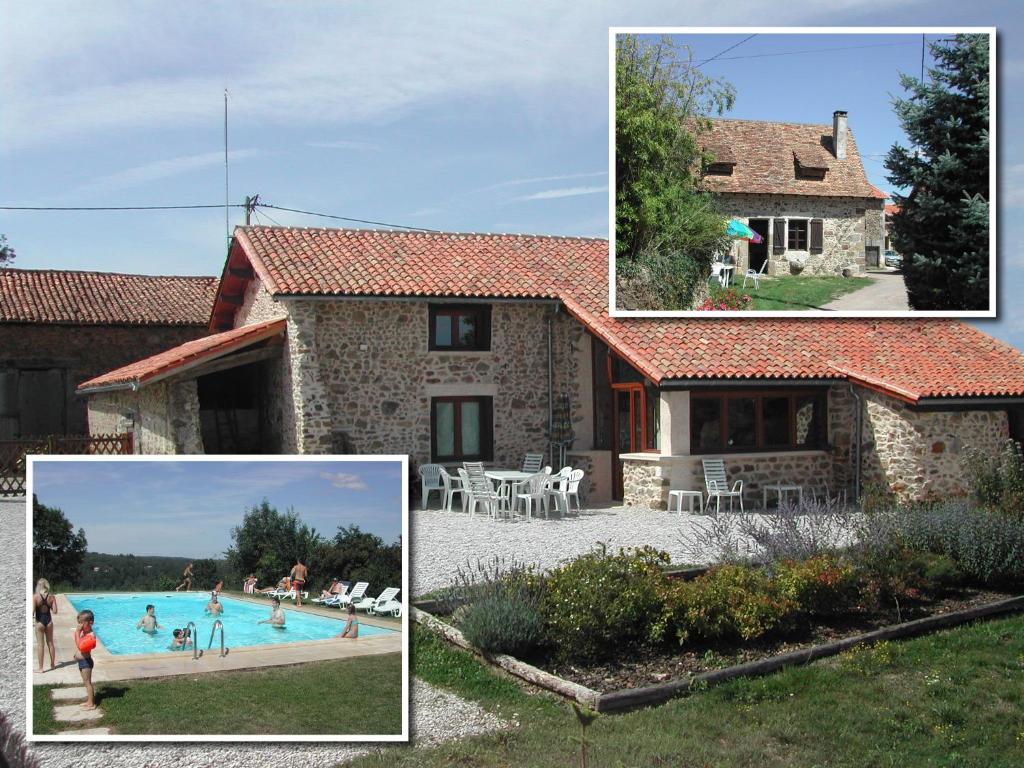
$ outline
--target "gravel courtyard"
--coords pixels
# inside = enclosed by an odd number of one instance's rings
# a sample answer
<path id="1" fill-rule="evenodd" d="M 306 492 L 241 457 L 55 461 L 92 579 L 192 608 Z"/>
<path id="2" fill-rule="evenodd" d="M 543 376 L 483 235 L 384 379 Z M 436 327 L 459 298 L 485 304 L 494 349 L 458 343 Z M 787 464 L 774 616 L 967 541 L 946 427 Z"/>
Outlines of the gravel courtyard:
<path id="1" fill-rule="evenodd" d="M 693 561 L 693 557 L 686 557 L 688 548 L 683 541 L 709 519 L 703 516 L 623 507 L 584 509 L 579 516 L 557 517 L 510 521 L 494 520 L 482 514 L 471 516 L 464 513 L 414 509 L 410 513 L 411 575 L 413 596 L 422 595 L 450 584 L 457 568 L 496 556 L 548 568 L 576 555 L 588 552 L 602 542 L 612 549 L 649 545 L 668 552 L 674 562 Z"/>

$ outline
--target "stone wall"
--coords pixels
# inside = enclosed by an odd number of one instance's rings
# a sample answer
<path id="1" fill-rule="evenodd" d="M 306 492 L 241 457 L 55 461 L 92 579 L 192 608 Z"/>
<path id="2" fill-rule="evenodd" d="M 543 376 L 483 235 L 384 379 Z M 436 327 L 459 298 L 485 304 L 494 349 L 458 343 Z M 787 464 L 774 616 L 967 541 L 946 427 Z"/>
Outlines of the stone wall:
<path id="1" fill-rule="evenodd" d="M 255 277 L 249 282 L 244 295 L 242 304 L 238 309 L 235 316 L 234 327 L 238 327 L 286 317 L 288 313 L 285 304 L 274 299 L 266 289 L 259 278 Z"/>
<path id="2" fill-rule="evenodd" d="M 866 269 L 865 246 L 883 245 L 882 214 L 884 201 L 867 198 L 823 197 L 784 195 L 721 193 L 719 197 L 725 215 L 747 221 L 752 218 L 769 219 L 769 233 L 766 239 L 769 261 L 765 271 L 772 276 L 793 274 L 816 275 L 840 275 L 844 267 L 854 264 L 860 273 Z M 775 218 L 823 219 L 823 249 L 821 254 L 811 254 L 809 250 L 789 251 L 775 255 L 772 247 Z M 749 257 L 746 243 L 737 241 L 733 249 L 737 262 L 736 275 L 742 275 L 748 267 Z"/>
<path id="3" fill-rule="evenodd" d="M 66 413 L 66 433 L 71 434 L 89 434 L 86 397 L 76 395 L 75 389 L 86 380 L 208 334 L 207 328 L 198 326 L 149 326 L 0 324 L 0 368 L 62 368 L 66 370 L 66 398 L 63 406 Z"/>
<path id="4" fill-rule="evenodd" d="M 289 346 L 285 361 L 295 412 L 296 452 L 409 453 L 413 466 L 430 460 L 430 400 L 435 396 L 476 395 L 493 397 L 494 464 L 518 467 L 525 452 L 546 451 L 548 419 L 547 372 L 547 317 L 552 305 L 536 302 L 500 302 L 492 305 L 490 352 L 444 352 L 428 350 L 428 303 L 424 301 L 316 301 L 289 300 Z M 590 382 L 580 382 L 580 359 L 589 340 L 580 325 L 561 312 L 554 317 L 554 393 L 567 392 L 570 396 L 573 422 L 586 433 L 591 406 Z"/>
<path id="5" fill-rule="evenodd" d="M 925 499 L 938 496 L 963 495 L 970 489 L 962 462 L 966 448 L 970 448 L 992 455 L 998 454 L 1009 435 L 1009 425 L 1006 411 L 915 411 L 896 399 L 871 391 L 863 390 L 865 413 L 863 435 L 864 454 L 862 468 L 863 484 L 876 483 L 886 486 L 901 499 Z"/>
<path id="6" fill-rule="evenodd" d="M 135 392 L 128 390 L 116 390 L 91 394 L 88 401 L 88 419 L 90 435 L 130 433 L 134 433 L 134 449 L 136 454 L 202 454 L 203 450 L 199 421 L 199 404 L 195 379 L 175 382 L 159 382 Z"/>

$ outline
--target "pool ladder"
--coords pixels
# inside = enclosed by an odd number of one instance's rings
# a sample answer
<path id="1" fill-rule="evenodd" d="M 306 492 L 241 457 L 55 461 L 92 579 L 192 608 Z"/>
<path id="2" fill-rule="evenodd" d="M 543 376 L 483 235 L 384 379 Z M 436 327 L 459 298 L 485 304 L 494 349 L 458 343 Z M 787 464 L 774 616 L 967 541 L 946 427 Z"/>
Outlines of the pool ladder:
<path id="1" fill-rule="evenodd" d="M 224 626 L 222 622 L 219 619 L 214 622 L 211 632 L 208 649 L 212 648 L 213 641 L 218 628 L 220 629 L 220 657 L 226 656 L 229 650 L 225 647 Z"/>
<path id="2" fill-rule="evenodd" d="M 189 621 L 185 628 L 189 632 L 189 636 L 193 644 L 193 660 L 198 660 L 203 653 L 198 649 L 197 634 L 197 627 L 193 621 Z"/>

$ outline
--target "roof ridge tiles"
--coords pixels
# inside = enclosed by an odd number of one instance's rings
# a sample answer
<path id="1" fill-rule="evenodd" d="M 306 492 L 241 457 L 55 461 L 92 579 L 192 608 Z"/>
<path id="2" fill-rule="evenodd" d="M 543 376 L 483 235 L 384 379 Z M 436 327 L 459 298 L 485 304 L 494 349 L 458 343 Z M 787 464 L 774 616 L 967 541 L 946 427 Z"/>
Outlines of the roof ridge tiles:
<path id="1" fill-rule="evenodd" d="M 485 232 L 471 231 L 429 230 L 431 231 L 400 229 L 337 227 L 311 227 L 256 225 L 237 226 L 240 230 L 293 230 L 309 232 L 342 233 L 367 233 L 427 237 L 449 236 L 462 237 L 477 237 L 486 238 L 509 237 L 524 239 L 543 239 L 562 240 L 608 242 L 608 238 L 593 236 L 546 234 Z"/>
<path id="2" fill-rule="evenodd" d="M 151 279 L 183 279 L 216 281 L 218 277 L 210 275 L 152 275 L 139 273 L 119 272 L 112 272 L 93 270 L 75 270 L 51 268 L 26 268 L 6 266 L 0 268 L 0 274 L 6 273 L 23 274 L 55 274 L 59 275 L 66 274 L 102 276 L 127 277 Z"/>

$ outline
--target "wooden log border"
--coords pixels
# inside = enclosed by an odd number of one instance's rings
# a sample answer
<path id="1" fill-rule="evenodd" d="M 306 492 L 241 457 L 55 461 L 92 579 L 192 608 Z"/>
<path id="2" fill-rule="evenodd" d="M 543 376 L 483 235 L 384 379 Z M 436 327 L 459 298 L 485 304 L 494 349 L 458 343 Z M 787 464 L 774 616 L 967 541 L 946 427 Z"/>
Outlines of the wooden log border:
<path id="1" fill-rule="evenodd" d="M 661 703 L 696 688 L 702 688 L 739 678 L 763 676 L 788 667 L 806 664 L 812 661 L 841 653 L 854 647 L 886 640 L 915 636 L 966 623 L 981 618 L 1024 610 L 1024 596 L 1017 596 L 982 605 L 889 626 L 858 635 L 767 658 L 684 677 L 662 684 L 602 693 L 559 677 L 507 655 L 483 653 L 471 645 L 459 630 L 419 608 L 411 607 L 411 619 L 437 632 L 454 645 L 474 653 L 490 665 L 498 667 L 518 678 L 603 713 L 620 712 Z"/>

